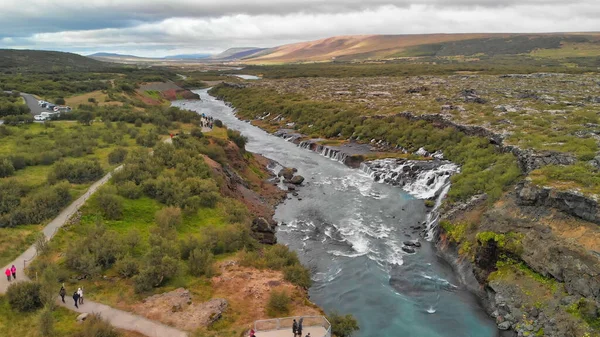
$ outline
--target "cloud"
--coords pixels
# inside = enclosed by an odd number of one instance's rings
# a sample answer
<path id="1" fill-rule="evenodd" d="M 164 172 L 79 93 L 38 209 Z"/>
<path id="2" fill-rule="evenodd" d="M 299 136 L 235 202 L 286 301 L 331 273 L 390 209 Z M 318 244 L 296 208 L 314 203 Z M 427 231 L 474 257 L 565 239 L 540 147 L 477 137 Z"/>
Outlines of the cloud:
<path id="1" fill-rule="evenodd" d="M 79 51 L 126 51 L 137 50 L 146 55 L 176 51 L 215 52 L 232 46 L 251 46 L 268 47 L 292 42 L 338 35 L 363 34 L 403 34 L 428 33 L 494 32 L 600 31 L 600 2 L 593 0 L 573 0 L 568 3 L 556 0 L 405 0 L 394 1 L 374 0 L 280 0 L 275 3 L 271 0 L 255 0 L 251 2 L 236 0 L 207 1 L 203 0 L 118 0 L 88 0 L 74 3 L 70 0 L 26 0 L 22 1 L 8 0 L 0 14 L 0 38 L 16 38 L 34 47 Z M 0 47 L 7 43 L 0 39 Z"/>

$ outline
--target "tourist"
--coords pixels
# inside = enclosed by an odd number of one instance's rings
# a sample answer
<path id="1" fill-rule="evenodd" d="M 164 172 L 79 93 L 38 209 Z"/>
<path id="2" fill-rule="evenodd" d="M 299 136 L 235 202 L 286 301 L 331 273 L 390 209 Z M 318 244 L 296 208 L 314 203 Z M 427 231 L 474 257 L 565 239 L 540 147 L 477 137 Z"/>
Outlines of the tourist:
<path id="1" fill-rule="evenodd" d="M 8 267 L 5 272 L 6 277 L 7 275 L 7 279 L 10 283 L 11 279 L 11 271 Z"/>
<path id="2" fill-rule="evenodd" d="M 298 325 L 297 332 L 300 337 L 302 337 L 303 322 L 303 318 L 300 318 Z"/>
<path id="3" fill-rule="evenodd" d="M 292 328 L 294 336 L 295 337 L 297 334 L 298 329 L 298 325 L 295 319 L 294 318 Z"/>
<path id="4" fill-rule="evenodd" d="M 310 331 L 305 337 L 311 337 Z"/>
<path id="5" fill-rule="evenodd" d="M 65 285 L 61 286 L 60 291 L 59 289 L 59 294 L 61 298 L 63 303 L 67 303 L 65 302 L 66 290 L 64 287 L 64 286 Z"/>
<path id="6" fill-rule="evenodd" d="M 15 265 L 12 265 L 11 270 L 12 275 L 13 279 L 17 280 L 16 279 L 16 269 Z"/>
<path id="7" fill-rule="evenodd" d="M 80 286 L 80 288 L 78 288 L 77 292 L 79 296 L 79 303 L 80 305 L 83 304 L 84 300 L 83 302 L 83 290 Z"/>
<path id="8" fill-rule="evenodd" d="M 249 335 L 249 337 L 256 337 L 255 332 L 253 329 L 251 329 Z"/>
<path id="9" fill-rule="evenodd" d="M 79 296 L 78 292 L 76 290 L 73 295 L 74 304 L 76 308 L 79 308 L 78 304 Z"/>

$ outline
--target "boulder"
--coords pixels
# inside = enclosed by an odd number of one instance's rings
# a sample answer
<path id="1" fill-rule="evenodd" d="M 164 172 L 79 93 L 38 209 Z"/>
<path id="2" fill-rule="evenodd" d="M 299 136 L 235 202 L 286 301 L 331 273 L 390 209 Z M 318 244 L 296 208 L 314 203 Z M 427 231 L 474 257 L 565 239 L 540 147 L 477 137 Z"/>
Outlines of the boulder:
<path id="1" fill-rule="evenodd" d="M 415 253 L 415 249 L 407 246 L 403 246 L 401 249 L 405 252 L 410 254 Z"/>
<path id="2" fill-rule="evenodd" d="M 78 315 L 76 319 L 76 321 L 81 323 L 82 322 L 86 320 L 88 318 L 89 314 L 90 313 L 83 313 L 79 315 Z"/>
<path id="3" fill-rule="evenodd" d="M 251 227 L 252 232 L 252 236 L 257 239 L 260 243 L 273 245 L 272 244 L 277 244 L 277 240 L 275 236 L 275 228 L 265 218 L 259 217 L 253 220 Z"/>
<path id="4" fill-rule="evenodd" d="M 198 318 L 200 326 L 209 326 L 217 321 L 221 318 L 223 313 L 227 309 L 228 305 L 227 300 L 223 299 L 213 299 L 209 301 L 201 304 L 200 303 L 201 313 L 199 319 Z"/>
<path id="5" fill-rule="evenodd" d="M 502 330 L 506 330 L 510 329 L 511 325 L 511 322 L 507 321 L 505 321 L 498 324 L 498 329 Z"/>
<path id="6" fill-rule="evenodd" d="M 294 169 L 290 168 L 283 168 L 278 174 L 279 177 L 284 177 L 284 179 L 289 180 L 290 180 L 293 178 L 294 174 Z"/>
<path id="7" fill-rule="evenodd" d="M 294 175 L 290 181 L 293 184 L 298 185 L 302 184 L 305 179 L 303 176 L 299 175 Z"/>

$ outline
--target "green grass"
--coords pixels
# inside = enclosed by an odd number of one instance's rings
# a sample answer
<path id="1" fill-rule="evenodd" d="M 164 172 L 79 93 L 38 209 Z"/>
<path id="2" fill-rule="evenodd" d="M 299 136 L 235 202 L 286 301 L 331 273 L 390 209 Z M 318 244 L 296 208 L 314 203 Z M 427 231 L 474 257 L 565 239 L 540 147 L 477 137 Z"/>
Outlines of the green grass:
<path id="1" fill-rule="evenodd" d="M 20 226 L 16 228 L 0 228 L 0 266 L 3 266 L 9 263 L 19 256 L 21 252 L 35 242 L 36 237 L 41 229 L 41 226 L 37 225 L 30 225 L 26 226 Z M 23 266 L 17 266 L 19 269 Z"/>
<path id="2" fill-rule="evenodd" d="M 6 297 L 0 295 L 0 335 L 5 336 L 34 337 L 38 337 L 39 323 L 38 325 L 39 316 L 41 311 L 30 313 L 22 313 L 13 311 L 8 303 Z M 59 307 L 53 312 L 55 333 L 53 337 L 65 337 L 70 336 L 81 330 L 81 325 L 77 324 L 75 318 L 79 315 L 64 308 Z"/>

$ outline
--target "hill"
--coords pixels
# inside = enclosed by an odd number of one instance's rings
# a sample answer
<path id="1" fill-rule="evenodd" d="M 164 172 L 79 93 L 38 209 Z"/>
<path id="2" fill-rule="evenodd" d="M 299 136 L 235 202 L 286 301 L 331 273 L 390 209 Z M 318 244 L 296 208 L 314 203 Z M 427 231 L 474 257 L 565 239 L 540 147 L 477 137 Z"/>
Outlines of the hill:
<path id="1" fill-rule="evenodd" d="M 123 57 L 134 58 L 138 57 L 138 56 L 122 54 L 115 53 L 99 52 L 86 56 L 89 57 L 93 58 L 96 57 Z"/>
<path id="2" fill-rule="evenodd" d="M 581 56 L 581 49 L 590 50 L 595 57 L 595 50 L 600 51 L 599 33 L 513 34 L 482 34 L 441 34 L 419 35 L 363 35 L 334 37 L 313 41 L 296 43 L 277 47 L 245 60 L 248 63 L 258 64 L 306 62 L 378 60 L 405 57 L 476 55 L 481 54 L 489 56 L 502 55 L 528 54 L 540 50 L 557 50 L 565 48 L 573 52 L 574 56 Z"/>
<path id="3" fill-rule="evenodd" d="M 221 53 L 210 58 L 213 60 L 238 60 L 250 57 L 257 57 L 263 54 L 261 53 L 270 49 L 265 48 L 247 47 L 239 47 L 237 48 L 232 48 L 228 49 Z"/>
<path id="4" fill-rule="evenodd" d="M 105 69 L 110 65 L 87 57 L 72 53 L 52 51 L 26 50 L 0 49 L 0 72 L 10 71 L 29 72 L 43 72 L 41 73 L 60 71 L 93 71 Z"/>
<path id="5" fill-rule="evenodd" d="M 188 60 L 203 59 L 207 58 L 211 56 L 211 54 L 201 53 L 196 53 L 194 54 L 186 54 L 172 55 L 164 57 L 162 58 L 165 59 L 184 60 Z"/>

